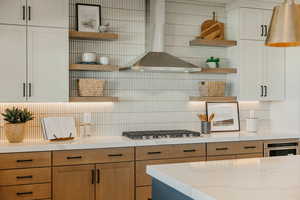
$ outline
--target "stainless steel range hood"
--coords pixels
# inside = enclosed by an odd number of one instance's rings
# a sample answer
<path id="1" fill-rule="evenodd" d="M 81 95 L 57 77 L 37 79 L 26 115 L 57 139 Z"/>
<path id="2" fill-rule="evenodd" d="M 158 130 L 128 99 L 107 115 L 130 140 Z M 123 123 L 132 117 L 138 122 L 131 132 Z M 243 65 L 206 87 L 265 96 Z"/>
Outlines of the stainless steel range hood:
<path id="1" fill-rule="evenodd" d="M 173 72 L 198 72 L 202 69 L 197 66 L 187 62 L 174 56 L 164 52 L 164 40 L 165 18 L 166 4 L 165 0 L 146 0 L 146 53 L 139 58 L 132 66 L 131 69 L 137 71 L 150 71 Z"/>

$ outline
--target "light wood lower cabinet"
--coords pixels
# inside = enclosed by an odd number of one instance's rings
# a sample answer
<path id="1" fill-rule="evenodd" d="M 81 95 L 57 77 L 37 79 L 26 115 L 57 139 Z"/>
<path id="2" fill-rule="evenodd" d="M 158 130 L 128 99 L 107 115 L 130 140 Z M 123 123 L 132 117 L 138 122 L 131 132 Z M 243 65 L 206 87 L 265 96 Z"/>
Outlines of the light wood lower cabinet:
<path id="1" fill-rule="evenodd" d="M 53 200 L 95 200 L 95 165 L 79 165 L 81 166 L 77 166 L 53 167 Z"/>
<path id="2" fill-rule="evenodd" d="M 207 161 L 211 161 L 224 160 L 229 160 L 236 159 L 236 155 L 219 155 L 217 156 L 209 156 L 207 157 Z"/>
<path id="3" fill-rule="evenodd" d="M 96 164 L 72 166 L 54 167 L 53 172 L 53 200 L 122 200 L 134 200 L 134 162 L 122 162 L 120 163 Z"/>
<path id="4" fill-rule="evenodd" d="M 144 186 L 142 187 L 137 187 L 136 190 L 136 200 L 152 200 L 152 187 L 150 186 Z"/>
<path id="5" fill-rule="evenodd" d="M 51 184 L 34 184 L 32 185 L 26 185 L 14 186 L 0 187 L 0 199 L 3 200 L 29 200 L 46 199 L 50 199 L 51 197 Z"/>
<path id="6" fill-rule="evenodd" d="M 96 200 L 134 200 L 134 162 L 124 162 L 122 163 L 100 164 L 96 164 Z"/>
<path id="7" fill-rule="evenodd" d="M 237 159 L 250 158 L 259 158 L 263 157 L 263 153 L 256 153 L 252 154 L 243 154 L 237 155 Z"/>

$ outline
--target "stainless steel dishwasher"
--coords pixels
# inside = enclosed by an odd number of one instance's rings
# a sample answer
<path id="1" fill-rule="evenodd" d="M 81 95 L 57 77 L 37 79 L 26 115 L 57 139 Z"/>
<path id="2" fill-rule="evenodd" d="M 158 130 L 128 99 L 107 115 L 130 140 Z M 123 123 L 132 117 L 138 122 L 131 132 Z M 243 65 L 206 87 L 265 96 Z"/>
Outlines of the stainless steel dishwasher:
<path id="1" fill-rule="evenodd" d="M 293 155 L 299 155 L 299 139 L 289 139 L 287 140 L 276 140 L 268 141 L 264 142 L 264 157 L 284 156 Z"/>

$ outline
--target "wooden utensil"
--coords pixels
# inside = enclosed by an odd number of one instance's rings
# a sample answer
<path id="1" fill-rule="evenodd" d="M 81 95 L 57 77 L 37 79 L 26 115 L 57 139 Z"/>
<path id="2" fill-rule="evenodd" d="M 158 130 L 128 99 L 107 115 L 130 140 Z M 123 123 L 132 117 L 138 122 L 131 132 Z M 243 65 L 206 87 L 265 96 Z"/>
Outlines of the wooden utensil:
<path id="1" fill-rule="evenodd" d="M 199 114 L 198 117 L 200 121 L 207 121 L 207 116 L 204 114 Z"/>
<path id="2" fill-rule="evenodd" d="M 215 115 L 216 114 L 212 113 L 209 118 L 208 121 L 209 122 L 210 122 L 214 119 Z"/>

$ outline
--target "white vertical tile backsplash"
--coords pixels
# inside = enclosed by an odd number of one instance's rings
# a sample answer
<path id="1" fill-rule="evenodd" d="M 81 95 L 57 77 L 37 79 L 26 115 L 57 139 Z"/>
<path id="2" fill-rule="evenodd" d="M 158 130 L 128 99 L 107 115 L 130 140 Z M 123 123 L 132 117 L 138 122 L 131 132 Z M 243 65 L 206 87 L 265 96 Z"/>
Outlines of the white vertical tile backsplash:
<path id="1" fill-rule="evenodd" d="M 107 84 L 104 94 L 119 97 L 121 102 L 115 103 L 62 103 L 0 104 L 0 112 L 3 112 L 5 108 L 13 106 L 26 107 L 35 114 L 35 118 L 29 125 L 28 138 L 42 139 L 40 124 L 40 118 L 46 116 L 75 116 L 77 123 L 84 112 L 92 112 L 92 120 L 98 135 L 121 135 L 122 131 L 135 130 L 162 129 L 184 129 L 199 130 L 200 126 L 196 114 L 200 112 L 204 112 L 205 104 L 201 102 L 189 102 L 187 97 L 198 95 L 198 82 L 202 80 L 225 80 L 227 75 L 205 75 L 170 73 L 110 72 L 70 72 L 70 96 L 77 96 L 76 79 L 81 78 L 93 78 L 107 80 Z M 70 40 L 70 63 L 79 63 L 81 53 L 87 51 L 96 52 L 98 56 L 109 56 L 112 64 L 124 66 L 145 52 L 145 0 L 70 0 L 70 29 L 76 29 L 75 3 L 102 4 L 102 22 L 109 22 L 112 26 L 112 30 L 120 35 L 120 39 L 116 41 L 92 41 Z M 183 59 L 198 65 L 203 65 L 208 56 L 221 57 L 222 66 L 227 66 L 226 49 L 209 47 L 189 47 L 189 41 L 199 34 L 199 25 L 206 19 L 211 17 L 213 11 L 217 11 L 218 20 L 226 22 L 224 6 L 209 3 L 205 4 L 190 0 L 186 2 L 179 0 L 167 0 L 167 13 L 165 50 Z M 269 120 L 269 104 L 256 102 L 241 102 L 240 107 L 241 120 L 248 116 L 249 110 L 256 110 L 259 118 Z M 3 129 L 0 129 L 0 139 L 4 139 Z"/>

